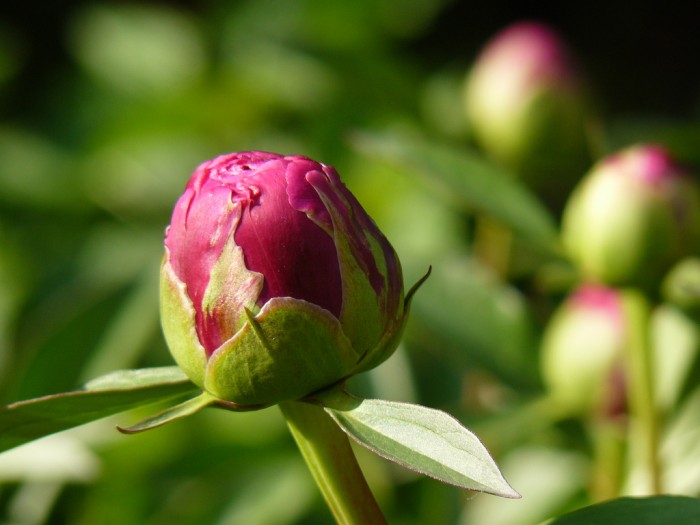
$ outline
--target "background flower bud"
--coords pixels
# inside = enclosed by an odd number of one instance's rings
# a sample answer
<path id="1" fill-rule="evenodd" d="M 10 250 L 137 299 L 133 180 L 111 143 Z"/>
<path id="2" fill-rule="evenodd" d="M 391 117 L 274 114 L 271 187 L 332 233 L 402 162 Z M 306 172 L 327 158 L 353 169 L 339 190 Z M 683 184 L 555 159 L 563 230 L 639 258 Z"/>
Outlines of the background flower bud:
<path id="1" fill-rule="evenodd" d="M 550 28 L 540 23 L 524 22 L 512 25 L 495 36 L 485 47 L 477 59 L 467 79 L 465 98 L 467 116 L 475 139 L 485 152 L 498 161 L 521 174 L 543 190 L 560 184 L 562 175 L 569 179 L 584 169 L 587 159 L 584 121 L 586 110 L 578 73 L 557 34 Z"/>
<path id="2" fill-rule="evenodd" d="M 224 154 L 198 167 L 177 203 L 165 239 L 166 253 L 161 275 L 162 324 L 168 345 L 176 361 L 196 384 L 220 398 L 244 405 L 265 405 L 301 397 L 382 362 L 395 349 L 405 318 L 401 269 L 395 251 L 339 178 L 334 169 L 304 157 L 255 152 Z"/>
<path id="3" fill-rule="evenodd" d="M 541 362 L 543 379 L 551 395 L 564 408 L 575 414 L 595 412 L 613 417 L 626 409 L 624 378 L 621 365 L 626 337 L 620 294 L 612 289 L 597 285 L 587 284 L 581 286 L 571 294 L 553 315 L 543 337 Z"/>
<path id="4" fill-rule="evenodd" d="M 655 145 L 640 145 L 611 156 L 598 163 L 584 178 L 571 196 L 563 217 L 563 240 L 572 258 L 576 261 L 587 278 L 611 285 L 655 285 L 664 272 L 676 261 L 685 255 L 696 253 L 700 236 L 700 197 L 694 184 L 672 160 L 664 149 Z"/>
<path id="5" fill-rule="evenodd" d="M 680 308 L 695 319 L 700 321 L 700 257 L 686 257 L 672 267 L 664 278 L 661 286 L 662 296 L 664 300 Z"/>

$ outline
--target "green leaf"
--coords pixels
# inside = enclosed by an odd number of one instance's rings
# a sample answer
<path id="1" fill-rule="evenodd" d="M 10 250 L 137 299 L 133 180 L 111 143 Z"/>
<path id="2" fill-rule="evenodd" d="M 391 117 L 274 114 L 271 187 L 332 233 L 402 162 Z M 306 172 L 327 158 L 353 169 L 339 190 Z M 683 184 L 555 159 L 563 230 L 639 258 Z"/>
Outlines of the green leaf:
<path id="1" fill-rule="evenodd" d="M 487 214 L 500 221 L 525 238 L 542 248 L 555 253 L 559 251 L 557 226 L 555 220 L 541 202 L 509 172 L 490 163 L 477 154 L 465 149 L 453 148 L 408 134 L 368 134 L 357 135 L 353 142 L 359 150 L 372 157 L 392 164 L 401 169 L 422 177 L 429 187 L 437 190 L 458 205 Z"/>
<path id="2" fill-rule="evenodd" d="M 92 380 L 85 384 L 84 389 L 93 391 L 108 390 L 116 390 L 159 385 L 166 383 L 174 383 L 189 382 L 188 378 L 180 368 L 175 366 L 128 370 L 121 370 L 109 373 Z M 190 388 L 195 388 L 192 384 Z"/>
<path id="3" fill-rule="evenodd" d="M 460 488 L 488 493 L 509 498 L 520 498 L 519 494 L 506 482 L 488 451 L 478 438 L 453 417 L 446 413 L 418 405 L 380 400 L 363 400 L 333 388 L 317 397 L 341 428 L 359 443 L 381 456 L 412 470 Z"/>
<path id="4" fill-rule="evenodd" d="M 482 368 L 508 384 L 520 389 L 537 387 L 539 379 L 537 354 L 538 346 L 535 328 L 522 293 L 509 283 L 500 281 L 474 259 L 466 255 L 453 255 L 432 261 L 436 269 L 411 305 L 412 321 L 405 335 L 412 346 L 425 349 L 427 355 L 435 348 L 440 348 L 443 355 L 453 358 L 463 368 Z"/>
<path id="5" fill-rule="evenodd" d="M 700 499 L 682 496 L 659 496 L 646 498 L 622 498 L 583 508 L 548 522 L 547 525 L 601 525 L 614 524 L 663 525 L 669 524 L 680 525 L 695 525 L 700 522 Z"/>
<path id="6" fill-rule="evenodd" d="M 83 390 L 47 396 L 35 399 L 13 403 L 0 409 L 0 452 L 4 451 L 42 437 L 133 408 L 143 405 L 195 393 L 199 390 L 191 383 L 177 367 L 156 368 L 115 372 L 89 382 Z"/>

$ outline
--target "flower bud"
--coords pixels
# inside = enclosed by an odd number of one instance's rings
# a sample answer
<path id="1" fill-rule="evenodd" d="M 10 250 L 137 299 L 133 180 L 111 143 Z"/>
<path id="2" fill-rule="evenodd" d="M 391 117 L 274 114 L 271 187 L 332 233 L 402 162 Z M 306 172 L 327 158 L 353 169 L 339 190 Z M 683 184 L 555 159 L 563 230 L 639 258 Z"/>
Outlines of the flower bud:
<path id="1" fill-rule="evenodd" d="M 525 22 L 512 25 L 497 35 L 488 43 L 477 59 L 468 77 L 466 87 L 466 111 L 475 139 L 485 152 L 497 161 L 516 171 L 535 184 L 544 187 L 560 182 L 552 177 L 555 171 L 560 177 L 564 171 L 575 173 L 586 162 L 585 119 L 586 109 L 578 73 L 557 34 L 547 26 L 538 23 Z"/>
<path id="2" fill-rule="evenodd" d="M 624 150 L 601 161 L 587 174 L 572 194 L 564 212 L 562 231 L 564 244 L 573 260 L 578 263 L 586 278 L 611 285 L 631 285 L 644 287 L 654 285 L 671 265 L 685 255 L 696 253 L 700 236 L 700 197 L 694 184 L 673 161 L 663 148 L 653 145 L 641 145 Z"/>
<path id="3" fill-rule="evenodd" d="M 700 257 L 688 257 L 683 259 L 673 266 L 666 275 L 663 280 L 661 288 L 662 296 L 665 301 L 679 308 L 694 319 L 700 320 Z"/>
<path id="4" fill-rule="evenodd" d="M 161 311 L 164 334 L 173 357 L 194 383 L 217 397 L 241 405 L 267 405 L 304 396 L 380 363 L 395 350 L 406 316 L 400 262 L 392 247 L 331 167 L 300 156 L 285 156 L 261 152 L 245 152 L 220 156 L 199 166 L 176 205 L 165 239 L 165 255 L 161 275 Z"/>
<path id="5" fill-rule="evenodd" d="M 596 412 L 612 417 L 625 411 L 626 401 L 624 382 L 621 363 L 626 337 L 621 298 L 618 292 L 612 289 L 597 285 L 586 284 L 581 286 L 570 295 L 553 315 L 543 337 L 541 362 L 543 379 L 551 395 L 564 408 L 575 414 Z"/>

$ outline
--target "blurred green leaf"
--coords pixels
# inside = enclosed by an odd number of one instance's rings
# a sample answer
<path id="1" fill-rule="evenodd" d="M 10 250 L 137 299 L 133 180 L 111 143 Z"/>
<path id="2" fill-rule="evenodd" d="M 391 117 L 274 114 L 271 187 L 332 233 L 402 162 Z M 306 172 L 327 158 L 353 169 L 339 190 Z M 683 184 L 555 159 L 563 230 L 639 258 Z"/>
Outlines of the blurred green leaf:
<path id="1" fill-rule="evenodd" d="M 182 87 L 197 79 L 204 68 L 205 59 L 203 42 L 193 21 L 183 14 L 171 8 L 163 6 L 103 4 L 95 4 L 79 13 L 75 20 L 70 35 L 71 49 L 78 59 L 91 73 L 115 87 L 134 94 L 142 94 L 152 91 L 161 92 Z"/>
<path id="2" fill-rule="evenodd" d="M 270 466 L 260 462 L 247 479 L 244 487 L 229 498 L 227 506 L 215 525 L 282 525 L 296 523 L 314 500 L 317 488 L 312 484 L 308 471 L 295 457 L 293 461 L 278 459 Z"/>
<path id="3" fill-rule="evenodd" d="M 18 349 L 15 369 L 8 379 L 14 381 L 9 386 L 7 395 L 12 399 L 30 399 L 53 393 L 71 391 L 82 383 L 83 376 L 82 369 L 103 338 L 106 330 L 113 324 L 116 314 L 123 305 L 129 288 L 122 286 L 116 289 L 97 289 L 78 280 L 67 283 L 52 294 L 44 294 L 42 303 L 26 316 L 28 326 L 32 327 L 26 339 Z"/>
<path id="4" fill-rule="evenodd" d="M 487 450 L 478 438 L 447 413 L 418 405 L 380 400 L 364 400 L 345 394 L 339 390 L 330 390 L 319 396 L 326 410 L 341 427 L 346 432 L 359 443 L 385 458 L 409 469 L 464 489 L 484 492 L 508 498 L 520 498 L 519 494 L 506 482 Z"/>
<path id="5" fill-rule="evenodd" d="M 537 344 L 535 332 L 526 303 L 520 292 L 508 283 L 503 283 L 472 258 L 465 256 L 445 258 L 434 262 L 432 275 L 416 295 L 412 303 L 412 321 L 407 336 L 411 341 L 417 338 L 419 346 L 425 338 L 432 349 L 439 348 L 444 355 L 450 351 L 458 354 L 461 366 L 479 366 L 505 381 L 520 387 L 537 385 Z"/>
<path id="6" fill-rule="evenodd" d="M 646 498 L 623 498 L 587 507 L 548 522 L 547 525 L 598 525 L 621 524 L 650 525 L 695 525 L 700 522 L 700 499 L 680 496 L 659 496 Z"/>
<path id="7" fill-rule="evenodd" d="M 150 369 L 119 371 L 94 380 L 87 384 L 84 390 L 52 395 L 30 400 L 14 403 L 0 409 L 0 452 L 39 438 L 139 406 L 198 392 L 196 388 L 176 366 Z"/>
<path id="8" fill-rule="evenodd" d="M 700 457 L 700 441 L 698 437 L 700 433 L 700 419 L 698 415 L 700 411 L 700 388 L 695 388 L 675 411 L 670 413 L 661 446 L 661 460 L 664 467 L 664 488 L 669 492 L 688 495 L 700 493 L 700 478 L 697 467 Z"/>
<path id="9" fill-rule="evenodd" d="M 391 163 L 412 174 L 420 176 L 427 185 L 457 205 L 485 213 L 502 222 L 519 234 L 539 247 L 555 253 L 558 249 L 558 234 L 555 221 L 543 204 L 508 172 L 488 162 L 483 158 L 465 148 L 459 149 L 406 133 L 396 134 L 363 133 L 355 136 L 352 142 L 358 150 L 373 158 Z"/>
<path id="10" fill-rule="evenodd" d="M 50 141 L 36 133 L 18 128 L 2 125 L 0 131 L 0 205 L 19 209 L 60 210 L 66 212 L 83 212 L 90 209 L 77 177 L 73 158 Z"/>
<path id="11" fill-rule="evenodd" d="M 671 413 L 678 407 L 684 392 L 687 388 L 695 385 L 692 374 L 700 349 L 700 330 L 698 323 L 681 310 L 669 304 L 662 304 L 655 308 L 651 316 L 652 364 L 655 375 L 654 380 L 654 388 L 657 405 L 661 410 Z"/>

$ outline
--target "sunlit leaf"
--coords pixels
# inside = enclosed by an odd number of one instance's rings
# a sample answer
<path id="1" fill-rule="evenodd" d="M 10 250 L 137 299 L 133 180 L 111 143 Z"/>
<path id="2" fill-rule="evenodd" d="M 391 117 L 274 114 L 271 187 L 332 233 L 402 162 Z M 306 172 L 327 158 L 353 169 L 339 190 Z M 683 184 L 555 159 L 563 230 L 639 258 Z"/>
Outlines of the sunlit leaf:
<path id="1" fill-rule="evenodd" d="M 123 371 L 113 373 L 88 383 L 85 389 L 14 403 L 0 409 L 0 452 L 42 437 L 133 408 L 143 405 L 195 393 L 197 389 L 176 366 L 159 368 Z"/>
<path id="2" fill-rule="evenodd" d="M 381 456 L 412 470 L 464 489 L 484 492 L 508 498 L 520 498 L 519 494 L 506 482 L 486 448 L 476 436 L 449 414 L 423 406 L 382 400 L 364 400 L 350 396 L 338 390 L 333 390 L 320 397 L 327 411 L 340 426 L 346 432 L 359 443 Z"/>

